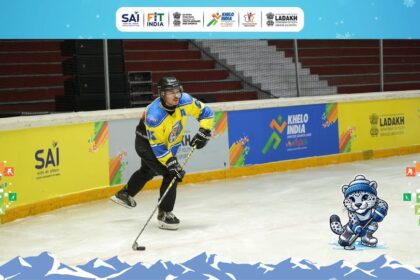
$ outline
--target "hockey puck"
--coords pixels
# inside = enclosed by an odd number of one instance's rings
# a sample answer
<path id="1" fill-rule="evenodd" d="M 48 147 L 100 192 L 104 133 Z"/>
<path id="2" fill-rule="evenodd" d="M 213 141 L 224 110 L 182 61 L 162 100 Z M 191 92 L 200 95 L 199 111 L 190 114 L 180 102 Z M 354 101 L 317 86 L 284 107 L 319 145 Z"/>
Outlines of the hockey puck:
<path id="1" fill-rule="evenodd" d="M 132 249 L 136 251 L 145 251 L 146 249 L 146 247 L 144 246 L 139 246 L 136 241 L 132 246 Z"/>

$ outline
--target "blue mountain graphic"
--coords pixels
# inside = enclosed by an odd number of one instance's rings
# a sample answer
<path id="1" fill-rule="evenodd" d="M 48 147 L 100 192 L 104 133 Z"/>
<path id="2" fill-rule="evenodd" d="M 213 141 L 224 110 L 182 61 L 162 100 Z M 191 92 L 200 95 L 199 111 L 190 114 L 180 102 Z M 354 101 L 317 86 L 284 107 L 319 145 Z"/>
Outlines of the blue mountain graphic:
<path id="1" fill-rule="evenodd" d="M 327 266 L 320 266 L 306 259 L 289 258 L 276 264 L 264 264 L 260 262 L 255 264 L 242 264 L 226 261 L 214 254 L 202 253 L 183 263 L 179 264 L 168 261 L 158 261 L 149 267 L 139 263 L 132 266 L 122 261 L 116 256 L 104 261 L 97 258 L 90 261 L 85 264 L 73 267 L 61 263 L 46 251 L 37 256 L 31 257 L 17 257 L 0 266 L 0 279 L 9 279 L 13 280 L 32 279 L 74 280 L 89 279 L 127 280 L 132 279 L 171 279 L 184 280 L 219 279 L 223 280 L 240 279 L 330 279 L 356 279 L 360 280 L 369 279 L 399 279 L 420 280 L 420 269 L 404 265 L 388 256 L 382 255 L 370 262 L 362 262 L 356 265 L 341 260 Z"/>
<path id="2" fill-rule="evenodd" d="M 381 255 L 376 259 L 370 262 L 363 262 L 358 264 L 358 267 L 362 268 L 366 270 L 373 270 L 372 273 L 381 279 L 420 279 L 420 275 L 418 273 L 417 275 L 408 269 L 408 267 L 403 265 L 399 262 L 385 255 Z"/>
<path id="3" fill-rule="evenodd" d="M 130 265 L 120 260 L 118 256 L 115 256 L 107 260 L 104 261 L 114 267 L 117 271 L 121 271 L 129 267 L 130 267 Z"/>
<path id="4" fill-rule="evenodd" d="M 23 258 L 21 257 L 17 257 L 13 259 L 4 265 L 0 267 L 0 274 L 5 278 L 12 277 L 10 276 L 17 275 L 12 279 L 30 279 L 31 277 L 36 278 L 44 277 L 44 276 L 51 268 L 53 264 L 54 259 L 50 256 L 48 252 L 44 252 L 39 255 L 40 256 Z"/>
<path id="5" fill-rule="evenodd" d="M 105 277 L 119 272 L 124 269 L 119 270 L 112 265 L 105 261 L 103 261 L 97 258 L 96 258 L 86 263 L 87 264 L 77 266 L 77 267 L 94 275 L 98 277 Z M 130 267 L 127 263 L 125 268 Z"/>

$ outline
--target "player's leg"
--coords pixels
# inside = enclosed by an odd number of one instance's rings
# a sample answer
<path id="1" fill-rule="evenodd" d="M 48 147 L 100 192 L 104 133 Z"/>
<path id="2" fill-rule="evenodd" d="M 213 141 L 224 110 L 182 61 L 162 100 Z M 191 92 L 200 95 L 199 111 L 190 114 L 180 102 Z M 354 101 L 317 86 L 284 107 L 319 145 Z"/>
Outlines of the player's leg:
<path id="1" fill-rule="evenodd" d="M 180 221 L 173 213 L 173 211 L 176 199 L 177 187 L 177 182 L 175 181 L 168 192 L 165 197 L 162 201 L 159 207 L 158 217 L 159 227 L 163 229 L 175 230 L 178 229 Z M 160 197 L 162 197 L 165 192 L 170 185 L 173 178 L 166 174 L 164 176 L 160 190 Z"/>
<path id="2" fill-rule="evenodd" d="M 132 174 L 129 180 L 126 185 L 111 198 L 111 200 L 119 204 L 128 208 L 132 208 L 136 206 L 136 202 L 133 197 L 143 188 L 146 183 L 154 177 L 158 173 L 154 169 L 156 165 L 160 164 L 155 157 L 148 141 L 141 137 L 137 136 L 135 142 L 135 148 L 137 153 L 141 159 L 141 167 L 136 171 Z"/>

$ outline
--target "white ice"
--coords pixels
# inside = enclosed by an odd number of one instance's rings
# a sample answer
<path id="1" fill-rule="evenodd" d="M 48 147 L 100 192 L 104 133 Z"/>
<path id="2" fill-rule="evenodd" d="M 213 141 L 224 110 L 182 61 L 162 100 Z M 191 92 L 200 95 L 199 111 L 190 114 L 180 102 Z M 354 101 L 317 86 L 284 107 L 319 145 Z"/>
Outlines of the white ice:
<path id="1" fill-rule="evenodd" d="M 420 215 L 414 215 L 415 193 L 420 187 L 420 177 L 405 177 L 405 168 L 420 160 L 419 154 L 341 164 L 247 177 L 179 186 L 175 213 L 181 220 L 180 230 L 176 231 L 158 230 L 155 216 L 139 240 L 139 244 L 147 247 L 146 251 L 136 252 L 131 249 L 132 242 L 156 205 L 158 190 L 144 191 L 137 195 L 138 206 L 134 209 L 126 209 L 108 200 L 103 200 L 74 206 L 0 225 L 0 265 L 17 256 L 35 256 L 47 250 L 60 261 L 69 265 L 83 264 L 95 258 L 107 259 L 116 255 L 131 264 L 141 261 L 149 265 L 161 259 L 166 261 L 183 262 L 203 252 L 216 254 L 222 259 L 240 263 L 256 263 L 275 264 L 290 257 L 307 259 L 322 265 L 328 265 L 342 259 L 355 264 L 373 260 L 384 253 L 404 264 L 420 267 Z M 329 227 L 330 214 L 339 214 L 343 223 L 347 221 L 347 215 L 342 204 L 341 186 L 348 183 L 356 174 L 364 174 L 367 178 L 378 182 L 378 195 L 390 205 L 389 213 L 375 234 L 379 241 L 379 248 L 366 248 L 348 252 L 336 245 L 338 236 L 332 233 Z M 402 201 L 404 192 L 413 192 L 413 200 L 409 202 Z"/>

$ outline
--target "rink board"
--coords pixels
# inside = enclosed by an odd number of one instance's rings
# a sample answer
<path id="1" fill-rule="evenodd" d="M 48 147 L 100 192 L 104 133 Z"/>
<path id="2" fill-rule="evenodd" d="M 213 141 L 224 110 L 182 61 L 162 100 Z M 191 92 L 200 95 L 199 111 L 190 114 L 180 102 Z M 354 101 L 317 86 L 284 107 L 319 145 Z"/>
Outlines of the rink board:
<path id="1" fill-rule="evenodd" d="M 186 167 L 187 173 L 183 183 L 229 178 L 358 160 L 420 152 L 420 99 L 416 93 L 401 95 L 410 97 L 398 99 L 397 93 L 380 96 L 365 94 L 341 101 L 342 97 L 290 100 L 223 103 L 210 105 L 215 113 L 215 120 L 212 139 L 204 149 L 195 152 Z M 4 172 L 9 165 L 14 167 L 15 176 L 1 176 L 0 219 L 4 222 L 69 205 L 108 197 L 126 183 L 132 173 L 140 167 L 140 161 L 134 149 L 135 129 L 138 122 L 139 108 L 111 112 L 79 113 L 37 117 L 37 121 L 18 123 L 15 127 L 0 132 L 1 168 Z M 182 145 L 177 155 L 182 163 L 189 150 L 189 142 L 198 129 L 198 122 L 189 119 Z M 384 120 L 397 127 L 394 134 L 381 134 L 380 123 Z M 146 185 L 147 190 L 159 187 L 160 181 L 158 177 Z M 376 136 L 372 136 L 372 128 L 379 127 Z M 116 113 L 116 117 L 105 117 Z M 354 129 L 348 134 L 349 127 Z"/>
<path id="2" fill-rule="evenodd" d="M 337 104 L 318 104 L 314 105 L 297 106 L 252 110 L 234 111 L 228 113 L 229 133 L 229 147 L 230 163 L 232 167 L 235 167 L 309 157 L 329 155 L 338 153 L 338 141 L 337 137 L 338 133 L 337 119 L 336 117 L 330 122 L 328 117 L 332 110 L 336 111 Z"/>
<path id="3" fill-rule="evenodd" d="M 100 188 L 108 185 L 108 174 L 107 170 L 108 150 L 107 122 L 98 122 L 73 125 L 67 125 L 7 131 L 0 132 L 1 161 L 5 167 L 12 167 L 14 172 L 13 176 L 4 176 L 0 181 L 3 187 L 2 193 L 14 193 L 17 195 L 11 199 L 7 194 L 1 202 L 10 208 L 68 195 L 85 191 L 93 187 Z"/>
<path id="4" fill-rule="evenodd" d="M 416 145 L 420 145 L 420 99 L 403 99 L 401 100 L 389 100 L 362 102 L 352 102 L 339 104 L 338 110 L 339 114 L 340 152 L 344 153 L 393 148 Z"/>

